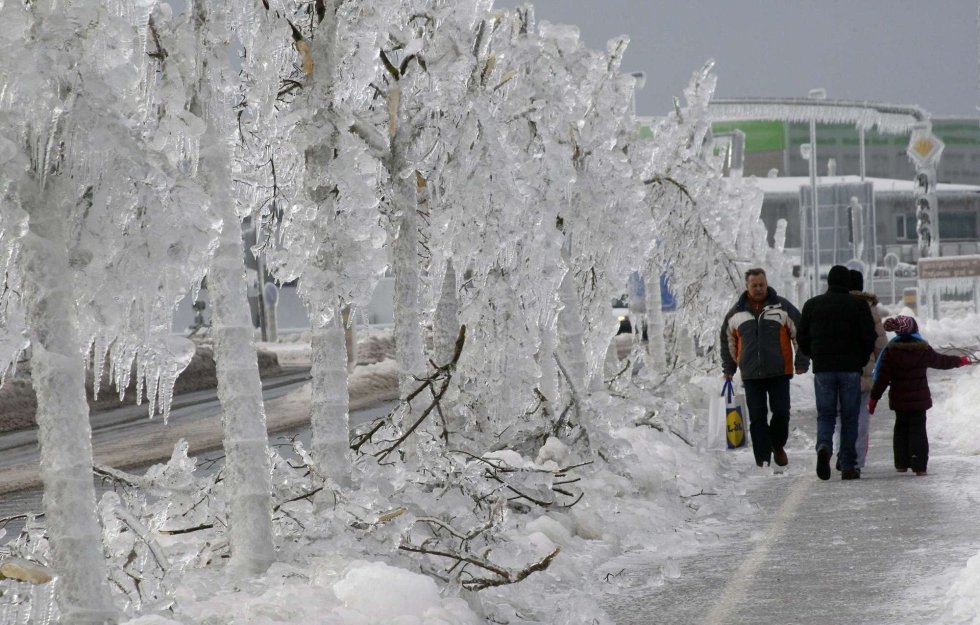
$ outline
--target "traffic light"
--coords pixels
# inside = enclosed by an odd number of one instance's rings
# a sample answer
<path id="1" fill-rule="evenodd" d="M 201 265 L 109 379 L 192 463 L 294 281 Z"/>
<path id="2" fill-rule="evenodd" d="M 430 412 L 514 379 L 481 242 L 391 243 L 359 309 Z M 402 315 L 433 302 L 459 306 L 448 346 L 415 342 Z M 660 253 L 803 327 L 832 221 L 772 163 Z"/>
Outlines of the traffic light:
<path id="1" fill-rule="evenodd" d="M 913 189 L 913 204 L 915 208 L 916 230 L 918 237 L 919 258 L 939 256 L 938 233 L 938 209 L 936 193 L 936 170 L 944 145 L 932 132 L 927 122 L 913 130 L 907 153 L 916 168 Z"/>
<path id="2" fill-rule="evenodd" d="M 938 222 L 937 205 L 934 180 L 934 170 L 918 172 L 916 176 L 916 184 L 913 191 L 913 200 L 915 208 L 916 230 L 918 237 L 918 249 L 920 258 L 938 256 L 938 236 L 937 226 Z"/>

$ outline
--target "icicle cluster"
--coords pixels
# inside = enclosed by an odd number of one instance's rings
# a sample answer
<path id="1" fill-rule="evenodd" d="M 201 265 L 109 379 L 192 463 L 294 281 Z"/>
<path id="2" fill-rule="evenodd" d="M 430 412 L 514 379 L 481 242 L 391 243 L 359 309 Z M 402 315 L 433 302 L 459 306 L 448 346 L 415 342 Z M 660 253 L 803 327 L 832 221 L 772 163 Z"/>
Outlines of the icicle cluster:
<path id="1" fill-rule="evenodd" d="M 54 202 L 61 202 L 68 229 L 68 255 L 83 347 L 98 346 L 97 369 L 111 350 L 116 383 L 127 381 L 132 363 L 142 384 L 160 388 L 160 406 L 166 410 L 172 381 L 187 362 L 185 347 L 175 350 L 170 338 L 170 321 L 177 302 L 199 283 L 219 225 L 206 214 L 207 198 L 187 176 L 192 152 L 202 127 L 200 120 L 183 110 L 180 73 L 161 58 L 180 58 L 177 41 L 168 36 L 167 14 L 161 11 L 150 14 L 152 3 L 110 2 L 99 8 L 77 8 L 40 19 L 39 12 L 8 4 L 4 9 L 5 34 L 42 26 L 53 37 L 59 20 L 69 29 L 84 23 L 93 36 L 67 39 L 73 73 L 59 74 L 57 64 L 28 58 L 5 64 L 0 73 L 0 118 L 6 131 L 17 128 L 23 134 L 0 143 L 32 146 L 26 159 L 1 148 L 6 167 L 16 167 L 20 172 L 5 178 L 2 244 L 8 264 L 7 289 L 15 289 L 19 278 L 14 263 L 18 237 L 26 231 L 18 196 L 34 184 Z M 3 362 L 10 364 L 23 344 L 16 303 L 11 297 L 5 321 Z M 23 46 L 22 38 L 8 42 L 9 46 Z M 64 76 L 75 76 L 75 83 L 63 84 Z M 14 58 L 14 51 L 6 48 L 4 58 Z"/>

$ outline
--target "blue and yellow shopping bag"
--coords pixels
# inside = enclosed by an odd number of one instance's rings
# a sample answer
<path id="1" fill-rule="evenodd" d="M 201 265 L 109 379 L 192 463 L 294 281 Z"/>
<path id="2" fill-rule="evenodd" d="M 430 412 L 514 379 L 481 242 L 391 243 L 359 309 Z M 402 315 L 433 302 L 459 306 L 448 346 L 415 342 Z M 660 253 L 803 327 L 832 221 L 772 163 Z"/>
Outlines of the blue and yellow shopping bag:
<path id="1" fill-rule="evenodd" d="M 739 397 L 735 395 L 731 379 L 726 379 L 722 389 L 721 395 L 725 397 L 726 403 L 726 414 L 725 418 L 726 432 L 726 443 L 728 449 L 736 449 L 746 446 L 747 440 L 743 416 L 743 408 Z"/>

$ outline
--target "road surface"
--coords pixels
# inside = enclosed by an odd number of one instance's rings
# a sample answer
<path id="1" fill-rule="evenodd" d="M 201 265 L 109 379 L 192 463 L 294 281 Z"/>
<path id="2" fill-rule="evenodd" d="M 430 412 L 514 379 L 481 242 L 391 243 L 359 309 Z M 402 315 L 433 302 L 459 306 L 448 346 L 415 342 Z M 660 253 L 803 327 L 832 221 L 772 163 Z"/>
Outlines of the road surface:
<path id="1" fill-rule="evenodd" d="M 176 396 L 168 422 L 164 424 L 161 415 L 149 420 L 146 406 L 126 406 L 92 415 L 93 445 L 96 462 L 140 473 L 154 463 L 168 459 L 177 440 L 184 438 L 190 443 L 189 455 L 201 455 L 221 447 L 220 406 L 214 388 Z M 35 429 L 0 434 L 0 519 L 42 510 L 40 480 L 38 474 L 39 452 Z M 296 435 L 309 446 L 308 383 L 310 379 L 308 368 L 301 367 L 285 371 L 283 375 L 263 380 L 267 417 L 272 441 L 278 435 Z M 372 406 L 351 411 L 350 422 L 356 424 L 385 415 L 395 406 L 394 402 L 384 401 Z M 23 522 L 10 522 L 6 527 L 8 536 L 19 530 Z"/>

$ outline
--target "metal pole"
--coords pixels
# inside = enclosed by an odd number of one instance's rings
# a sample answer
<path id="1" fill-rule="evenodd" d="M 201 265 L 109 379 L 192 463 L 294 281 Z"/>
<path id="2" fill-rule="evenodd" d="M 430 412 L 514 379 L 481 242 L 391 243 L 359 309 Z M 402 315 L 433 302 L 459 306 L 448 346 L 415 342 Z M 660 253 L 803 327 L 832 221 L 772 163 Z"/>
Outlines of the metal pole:
<path id="1" fill-rule="evenodd" d="M 852 257 L 857 260 L 862 262 L 866 268 L 869 263 L 865 263 L 864 257 L 865 239 L 863 212 L 863 207 L 858 201 L 856 197 L 851 197 L 849 205 L 851 212 L 852 246 Z"/>
<path id="2" fill-rule="evenodd" d="M 859 127 L 859 132 L 860 176 L 860 180 L 864 183 L 866 174 L 866 168 L 865 137 L 865 131 L 863 127 Z"/>
<path id="3" fill-rule="evenodd" d="M 817 190 L 816 174 L 817 170 L 817 161 L 815 119 L 810 119 L 810 152 L 809 167 L 811 191 L 811 217 L 813 236 L 813 246 L 814 264 L 812 290 L 812 294 L 816 296 L 820 291 L 820 259 L 819 226 Z"/>
<path id="4" fill-rule="evenodd" d="M 259 251 L 255 256 L 256 260 L 257 285 L 257 304 L 259 325 L 261 333 L 261 340 L 264 342 L 268 341 L 267 322 L 266 316 L 265 295 L 264 291 L 265 279 L 264 249 Z M 256 214 L 253 218 L 253 224 L 257 244 L 261 236 L 261 222 Z"/>

